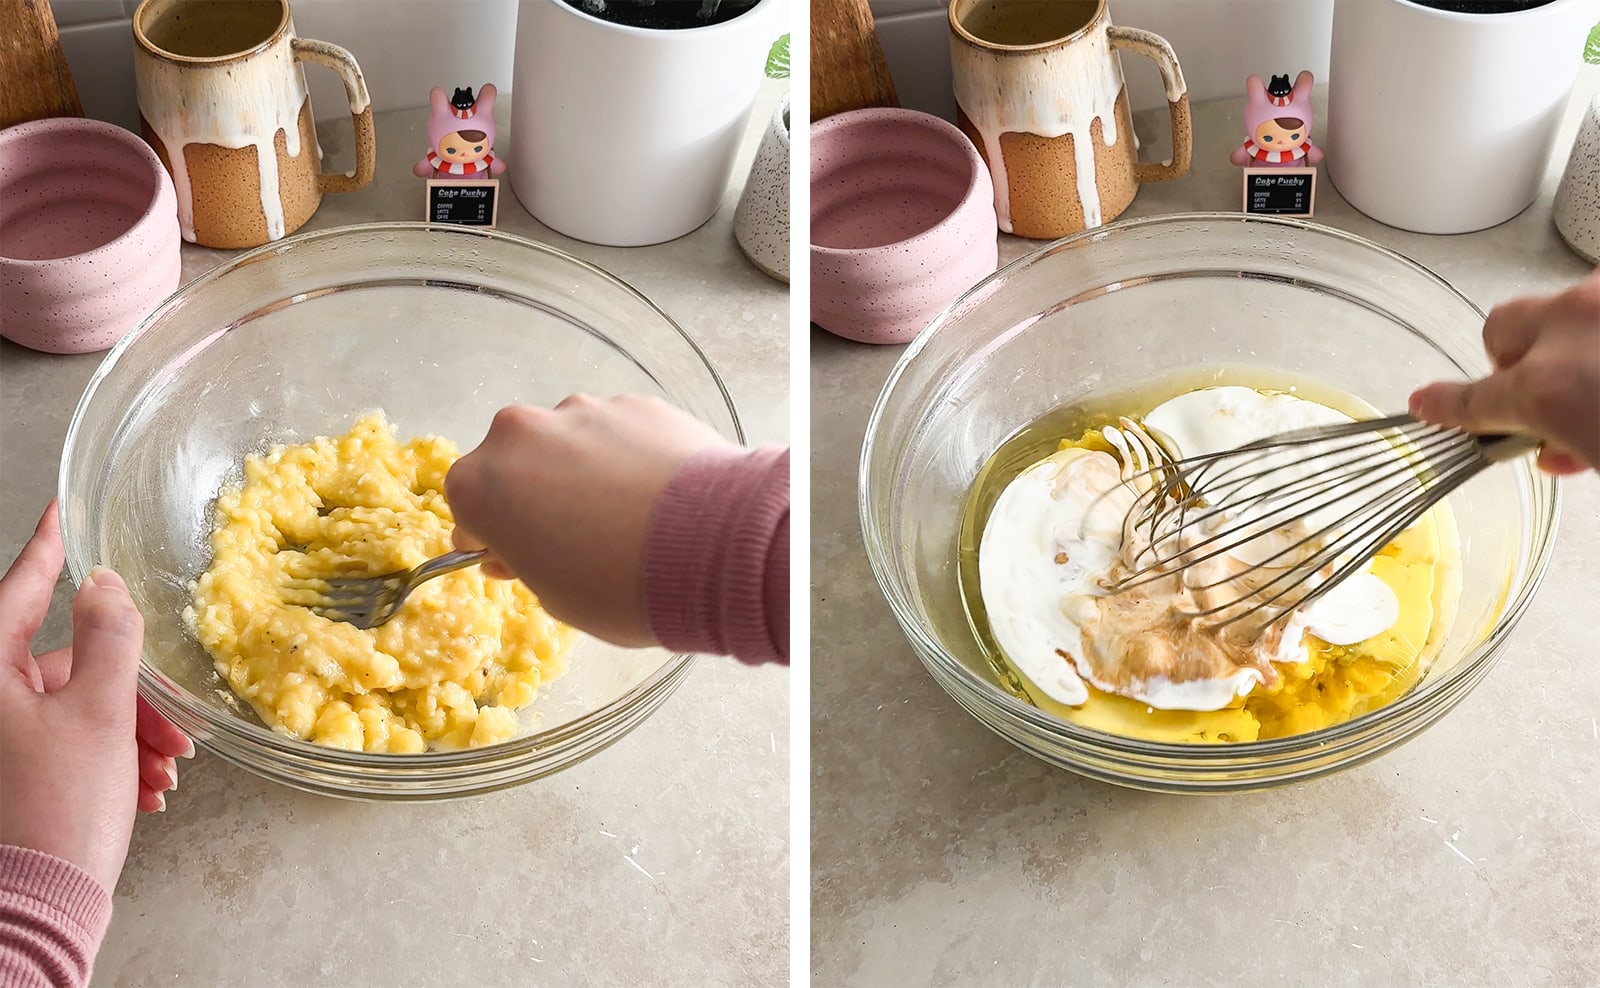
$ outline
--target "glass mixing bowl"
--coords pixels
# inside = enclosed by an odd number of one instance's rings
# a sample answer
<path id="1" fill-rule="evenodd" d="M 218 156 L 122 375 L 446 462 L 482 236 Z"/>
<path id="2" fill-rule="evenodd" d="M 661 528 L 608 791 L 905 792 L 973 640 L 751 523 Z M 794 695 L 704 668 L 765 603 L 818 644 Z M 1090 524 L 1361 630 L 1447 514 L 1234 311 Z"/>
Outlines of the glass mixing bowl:
<path id="1" fill-rule="evenodd" d="M 481 441 L 496 410 L 513 402 L 549 406 L 572 392 L 654 394 L 678 405 L 737 442 L 743 439 L 735 409 L 717 374 L 691 337 L 643 295 L 598 267 L 554 248 L 497 232 L 400 223 L 338 228 L 294 237 L 240 256 L 183 287 L 110 352 L 81 399 L 64 442 L 59 492 L 68 565 L 78 583 L 96 563 L 121 572 L 147 620 L 139 689 L 149 702 L 200 743 L 237 765 L 289 786 L 324 794 L 379 799 L 437 799 L 506 787 L 560 770 L 608 746 L 647 718 L 684 679 L 692 658 L 659 650 L 624 650 L 583 636 L 572 646 L 568 674 L 544 686 L 523 714 L 523 735 L 506 743 L 474 750 L 406 755 L 367 754 L 323 747 L 270 731 L 230 690 L 181 619 L 191 580 L 208 565 L 213 500 L 222 486 L 240 480 L 242 457 L 278 443 L 344 433 L 360 412 L 381 407 L 403 437 L 439 433 L 467 451 Z"/>
<path id="2" fill-rule="evenodd" d="M 977 719 L 1012 743 L 1054 764 L 1102 780 L 1151 790 L 1215 792 L 1262 788 L 1323 775 L 1372 758 L 1423 732 L 1481 681 L 1532 597 L 1548 562 L 1558 518 L 1556 485 L 1526 458 L 1482 474 L 1448 497 L 1462 541 L 1460 607 L 1426 678 L 1397 702 L 1331 728 L 1282 739 L 1211 746 L 1158 743 L 1100 733 L 1053 717 L 1002 688 L 968 623 L 957 583 L 957 537 L 964 504 L 975 475 L 1002 441 L 1049 410 L 1206 364 L 1248 365 L 1313 378 L 1387 411 L 1404 410 L 1409 391 L 1431 380 L 1481 376 L 1490 371 L 1479 340 L 1484 313 L 1439 277 L 1409 259 L 1355 236 L 1308 223 L 1224 214 L 1187 214 L 1125 221 L 1049 245 L 1002 268 L 949 307 L 909 346 L 886 383 L 869 420 L 861 463 L 859 505 L 870 564 L 897 620 L 934 679 Z"/>

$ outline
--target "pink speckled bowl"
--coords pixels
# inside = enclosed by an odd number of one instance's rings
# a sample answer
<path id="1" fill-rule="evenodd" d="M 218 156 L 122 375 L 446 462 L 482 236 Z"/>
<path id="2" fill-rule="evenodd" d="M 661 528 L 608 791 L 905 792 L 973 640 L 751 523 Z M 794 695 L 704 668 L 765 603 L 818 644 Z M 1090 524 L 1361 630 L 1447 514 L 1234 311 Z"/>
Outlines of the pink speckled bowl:
<path id="1" fill-rule="evenodd" d="M 0 133 L 0 336 L 32 349 L 56 353 L 85 353 L 110 348 L 179 286 L 181 268 L 176 196 L 170 179 L 154 152 L 137 135 L 114 125 L 82 118 L 52 118 L 19 124 Z"/>
<path id="2" fill-rule="evenodd" d="M 811 126 L 811 321 L 836 335 L 866 343 L 895 344 L 908 342 L 942 309 L 998 267 L 997 225 L 990 174 L 972 144 L 954 125 L 929 114 L 894 108 L 872 108 L 837 114 Z"/>

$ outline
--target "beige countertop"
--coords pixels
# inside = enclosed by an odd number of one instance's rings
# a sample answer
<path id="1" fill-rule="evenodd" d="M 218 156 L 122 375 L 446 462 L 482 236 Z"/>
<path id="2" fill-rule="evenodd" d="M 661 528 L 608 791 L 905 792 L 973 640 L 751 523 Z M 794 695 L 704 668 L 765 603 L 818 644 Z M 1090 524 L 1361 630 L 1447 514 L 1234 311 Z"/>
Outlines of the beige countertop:
<path id="1" fill-rule="evenodd" d="M 103 985 L 286 986 L 607 984 L 774 985 L 787 983 L 789 955 L 788 672 L 703 657 L 678 692 L 648 721 L 613 747 L 562 774 L 503 793 L 433 806 L 371 805 L 309 796 L 262 781 L 205 753 L 180 765 L 180 791 L 169 795 L 167 813 L 140 819 L 94 980 Z M 754 111 L 723 207 L 707 226 L 671 244 L 629 250 L 573 242 L 542 227 L 503 185 L 500 229 L 559 246 L 610 270 L 648 295 L 697 338 L 723 376 L 753 443 L 788 440 L 789 324 L 787 288 L 754 270 L 732 240 L 732 211 L 762 132 L 785 85 L 768 82 Z M 0 557 L 13 559 L 54 490 L 61 446 L 75 402 L 103 355 L 53 356 L 0 344 Z M 379 114 L 377 179 L 362 192 L 327 198 L 307 230 L 367 221 L 422 219 L 424 187 L 409 169 L 426 149 L 425 112 Z M 63 580 L 39 645 L 52 648 L 67 639 L 70 587 Z M 349 123 L 321 127 L 329 170 L 348 168 Z M 184 246 L 184 278 L 191 279 L 230 254 Z"/>
<path id="2" fill-rule="evenodd" d="M 1557 548 L 1540 593 L 1485 683 L 1428 733 L 1371 764 L 1299 788 L 1237 797 L 1183 798 L 1118 789 L 1051 768 L 990 733 L 941 691 L 906 644 L 869 572 L 856 511 L 857 462 L 870 407 L 903 348 L 862 346 L 812 331 L 812 968 L 816 985 L 1594 985 L 1600 978 L 1600 618 L 1600 476 L 1567 479 Z M 1588 68 L 1539 200 L 1526 213 L 1491 231 L 1454 237 L 1412 236 L 1356 214 L 1322 176 L 1316 220 L 1392 246 L 1436 270 L 1485 308 L 1518 295 L 1563 288 L 1590 270 L 1558 239 L 1549 207 L 1582 107 L 1600 79 L 1600 69 Z M 1240 207 L 1240 177 L 1226 158 L 1239 136 L 1241 100 L 1196 107 L 1194 169 L 1183 181 L 1143 187 L 1128 215 Z M 1165 112 L 1139 120 L 1149 156 L 1163 156 Z M 1003 237 L 1002 263 L 1034 245 Z"/>

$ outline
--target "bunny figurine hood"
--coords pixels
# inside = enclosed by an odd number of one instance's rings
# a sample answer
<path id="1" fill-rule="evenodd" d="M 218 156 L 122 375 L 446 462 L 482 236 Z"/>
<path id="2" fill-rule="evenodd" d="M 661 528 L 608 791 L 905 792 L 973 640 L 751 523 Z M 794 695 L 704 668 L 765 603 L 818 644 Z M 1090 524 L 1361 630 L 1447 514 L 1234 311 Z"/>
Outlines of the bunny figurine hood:
<path id="1" fill-rule="evenodd" d="M 1243 145 L 1232 153 L 1229 161 L 1238 166 L 1260 167 L 1264 166 L 1303 167 L 1317 164 L 1324 155 L 1311 142 L 1314 115 L 1311 94 L 1315 79 L 1309 71 L 1301 71 L 1291 87 L 1286 76 L 1273 76 L 1269 86 L 1258 74 L 1247 78 L 1247 101 L 1243 116 L 1247 134 Z"/>
<path id="2" fill-rule="evenodd" d="M 495 158 L 492 152 L 496 136 L 496 126 L 493 114 L 497 91 L 493 84 L 484 84 L 475 96 L 470 88 L 456 88 L 452 94 L 437 86 L 430 91 L 430 112 L 427 125 L 429 149 L 425 158 L 414 166 L 414 173 L 420 177 L 443 178 L 487 178 L 505 172 L 505 164 Z"/>

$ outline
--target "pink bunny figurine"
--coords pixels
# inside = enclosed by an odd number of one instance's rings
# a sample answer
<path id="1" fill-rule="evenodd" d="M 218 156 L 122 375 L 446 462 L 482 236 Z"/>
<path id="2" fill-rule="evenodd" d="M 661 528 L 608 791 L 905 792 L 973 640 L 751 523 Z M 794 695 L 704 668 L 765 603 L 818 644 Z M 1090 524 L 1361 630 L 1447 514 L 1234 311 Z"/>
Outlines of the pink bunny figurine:
<path id="1" fill-rule="evenodd" d="M 1314 80 L 1310 71 L 1301 71 L 1291 88 L 1287 75 L 1273 76 L 1269 85 L 1258 74 L 1247 78 L 1247 103 L 1243 116 L 1248 135 L 1242 146 L 1230 154 L 1230 163 L 1242 167 L 1307 167 L 1317 165 L 1323 159 L 1323 151 L 1312 144 L 1311 135 L 1314 118 L 1311 96 Z"/>
<path id="2" fill-rule="evenodd" d="M 484 84 L 475 98 L 470 88 L 457 88 L 449 98 L 441 87 L 430 90 L 430 114 L 427 126 L 429 147 L 426 157 L 413 166 L 414 174 L 420 178 L 441 179 L 484 179 L 503 174 L 507 166 L 492 154 L 496 131 L 493 109 L 497 93 L 494 84 Z"/>

